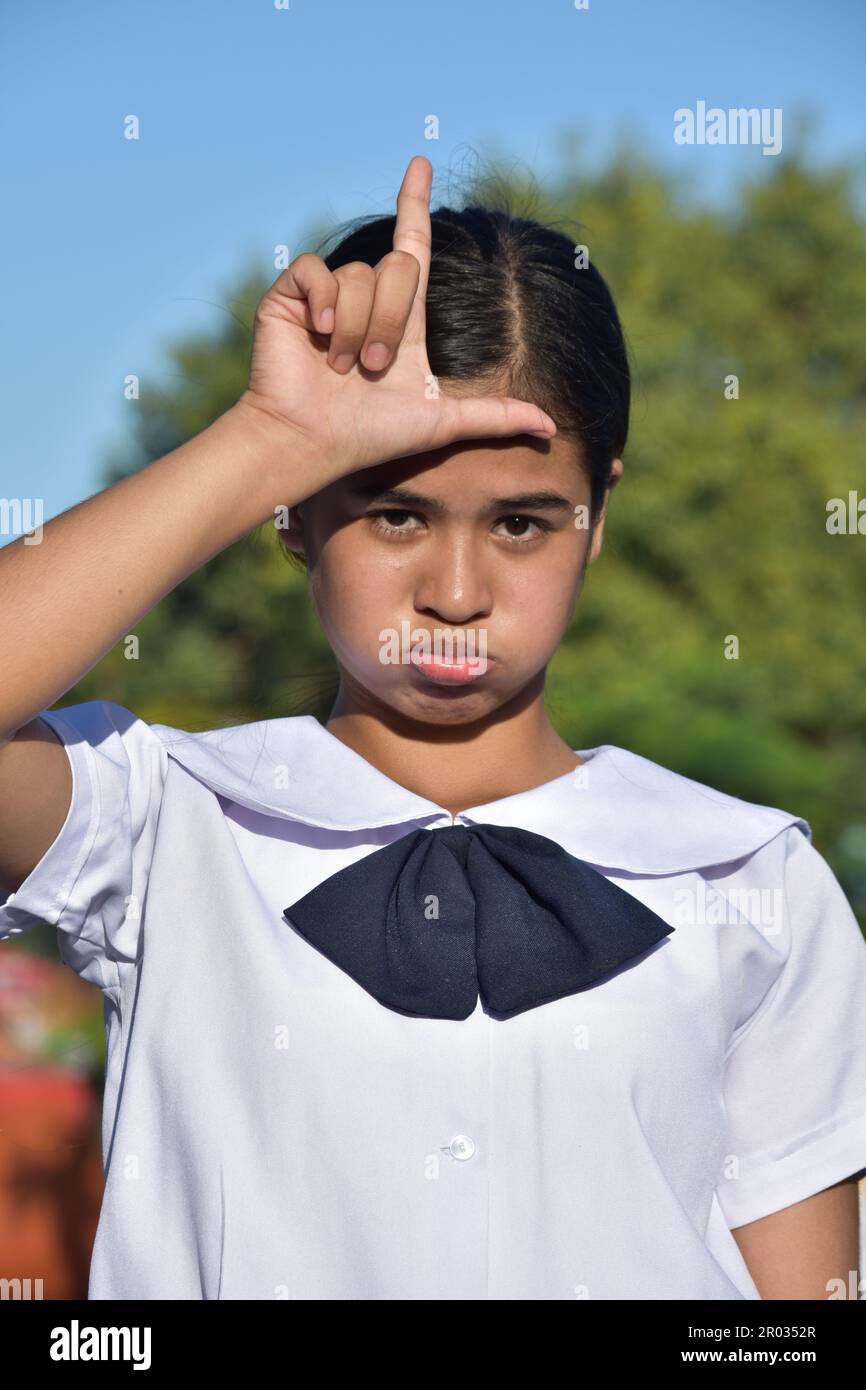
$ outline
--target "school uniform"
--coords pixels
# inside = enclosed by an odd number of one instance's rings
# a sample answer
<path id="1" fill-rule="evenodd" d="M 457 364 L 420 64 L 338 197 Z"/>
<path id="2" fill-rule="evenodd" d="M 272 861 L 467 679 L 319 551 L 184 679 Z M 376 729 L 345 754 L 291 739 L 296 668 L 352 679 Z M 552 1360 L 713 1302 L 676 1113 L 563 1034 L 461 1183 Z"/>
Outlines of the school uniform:
<path id="1" fill-rule="evenodd" d="M 0 911 L 0 937 L 24 931 L 40 920 L 56 926 L 62 959 L 104 993 L 107 1053 L 102 1133 L 106 1186 L 90 1271 L 90 1299 L 565 1300 L 760 1298 L 730 1231 L 809 1196 L 866 1166 L 866 944 L 846 898 L 801 816 L 734 798 L 615 745 L 578 750 L 586 765 L 533 789 L 452 814 L 382 774 L 308 715 L 193 734 L 143 720 L 113 701 L 90 701 L 41 714 L 65 745 L 75 778 L 71 807 L 54 844 Z"/>

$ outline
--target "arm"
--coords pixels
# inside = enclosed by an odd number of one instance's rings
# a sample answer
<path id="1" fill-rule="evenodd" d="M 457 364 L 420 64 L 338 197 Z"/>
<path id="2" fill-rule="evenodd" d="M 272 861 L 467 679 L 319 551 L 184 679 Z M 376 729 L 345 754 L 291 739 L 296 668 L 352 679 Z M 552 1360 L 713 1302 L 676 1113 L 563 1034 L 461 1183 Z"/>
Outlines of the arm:
<path id="1" fill-rule="evenodd" d="M 856 1174 L 793 1205 L 737 1228 L 732 1232 L 762 1299 L 827 1300 L 833 1290 L 826 1287 L 831 1280 L 841 1280 L 849 1291 L 849 1280 L 855 1289 L 859 1280 L 858 1263 L 858 1178 Z"/>
<path id="2" fill-rule="evenodd" d="M 215 422 L 181 447 L 46 523 L 39 545 L 26 545 L 23 536 L 0 550 L 0 588 L 4 616 L 0 629 L 0 743 L 59 698 L 88 672 L 161 598 L 212 557 L 262 523 L 280 502 L 292 506 L 321 487 L 303 458 L 292 457 L 289 430 L 240 400 Z"/>
<path id="3" fill-rule="evenodd" d="M 40 545 L 25 545 L 23 537 L 0 549 L 0 590 L 3 612 L 0 634 L 0 886 L 15 892 L 59 833 L 69 809 L 72 781 L 66 752 L 52 732 L 34 716 L 57 701 L 168 592 L 211 557 L 265 521 L 280 502 L 291 507 L 318 489 L 317 464 L 297 447 L 289 428 L 241 400 L 204 431 L 176 450 L 45 524 Z"/>

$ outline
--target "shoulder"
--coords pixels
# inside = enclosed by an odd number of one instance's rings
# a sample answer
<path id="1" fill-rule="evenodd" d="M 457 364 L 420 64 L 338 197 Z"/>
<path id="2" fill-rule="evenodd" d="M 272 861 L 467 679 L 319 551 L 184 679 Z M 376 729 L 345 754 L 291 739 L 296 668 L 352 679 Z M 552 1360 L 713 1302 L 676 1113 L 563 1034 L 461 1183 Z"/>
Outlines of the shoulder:
<path id="1" fill-rule="evenodd" d="M 106 786 L 112 781 L 127 784 L 132 791 L 146 778 L 163 780 L 166 768 L 166 756 L 162 745 L 149 724 L 131 709 L 111 700 L 94 699 L 40 712 L 39 720 L 50 728 L 65 748 L 77 781 L 89 779 L 100 786 Z"/>
<path id="2" fill-rule="evenodd" d="M 235 802 L 266 813 L 304 819 L 318 805 L 317 797 L 326 803 L 339 795 L 323 761 L 321 727 L 315 717 L 306 715 L 224 725 L 196 732 L 160 723 L 151 725 L 153 735 L 159 739 L 169 761 L 206 787 Z"/>
<path id="3" fill-rule="evenodd" d="M 75 771 L 100 783 L 123 776 L 133 794 L 136 788 L 164 782 L 173 764 L 183 768 L 214 789 L 228 793 L 255 785 L 258 799 L 267 801 L 267 787 L 277 784 L 281 770 L 299 766 L 309 741 L 306 716 L 223 726 L 197 731 L 150 720 L 114 700 L 95 699 L 41 712 L 39 717 L 65 746 Z"/>
<path id="4" fill-rule="evenodd" d="M 675 873 L 707 869 L 748 858 L 787 832 L 811 842 L 811 825 L 793 810 L 761 802 L 745 800 L 625 748 L 610 744 L 599 747 L 577 773 L 584 773 L 585 799 L 577 804 L 586 812 L 584 838 L 601 861 L 639 873 Z"/>
<path id="5" fill-rule="evenodd" d="M 220 778 L 234 780 L 237 774 L 249 774 L 252 760 L 264 760 L 269 767 L 297 764 L 310 754 L 312 730 L 310 726 L 319 724 L 310 716 L 297 716 L 241 723 L 228 723 L 204 730 L 190 730 L 157 722 L 149 726 L 153 736 L 159 740 L 169 758 L 195 772 L 201 772 L 206 780 L 212 775 L 217 782 Z"/>

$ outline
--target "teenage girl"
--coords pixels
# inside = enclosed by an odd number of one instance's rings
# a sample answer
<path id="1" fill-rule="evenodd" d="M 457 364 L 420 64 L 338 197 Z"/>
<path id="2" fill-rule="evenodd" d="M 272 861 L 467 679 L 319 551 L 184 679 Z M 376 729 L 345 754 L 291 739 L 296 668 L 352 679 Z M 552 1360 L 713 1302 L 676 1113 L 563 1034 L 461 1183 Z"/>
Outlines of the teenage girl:
<path id="1" fill-rule="evenodd" d="M 743 1299 L 848 1297 L 857 1279 L 856 1175 L 866 1160 L 866 947 L 850 907 L 800 816 L 727 796 L 613 744 L 573 751 L 548 720 L 544 679 L 601 540 L 627 434 L 630 377 L 618 317 L 605 283 L 557 231 L 480 209 L 429 211 L 432 166 L 416 155 L 404 175 L 395 216 L 367 222 L 327 257 L 299 255 L 258 304 L 248 388 L 233 407 L 190 442 L 47 523 L 39 546 L 17 541 L 1 551 L 0 716 L 0 936 L 52 923 L 65 961 L 104 992 L 107 1051 L 103 1135 L 106 1186 L 91 1270 L 90 1298 L 278 1299 Z M 174 585 L 269 518 L 308 567 L 310 595 L 339 665 L 340 689 L 326 726 L 306 715 L 195 733 L 149 723 L 109 700 L 51 709 Z"/>

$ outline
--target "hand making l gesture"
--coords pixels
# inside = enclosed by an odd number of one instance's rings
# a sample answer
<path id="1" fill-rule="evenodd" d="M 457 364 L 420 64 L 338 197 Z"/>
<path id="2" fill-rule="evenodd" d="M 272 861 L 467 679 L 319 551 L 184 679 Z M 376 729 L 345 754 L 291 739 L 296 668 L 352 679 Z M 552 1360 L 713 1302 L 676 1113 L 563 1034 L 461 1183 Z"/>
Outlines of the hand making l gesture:
<path id="1" fill-rule="evenodd" d="M 427 357 L 425 307 L 431 255 L 430 195 L 433 166 L 421 155 L 411 158 L 399 192 L 392 250 L 374 267 L 356 261 L 332 270 L 314 253 L 300 254 L 267 291 L 257 307 L 249 386 L 240 399 L 284 421 L 321 468 L 322 486 L 348 473 L 387 460 L 433 450 L 460 439 L 531 434 L 551 439 L 557 427 L 538 406 L 506 396 L 454 397 L 440 393 Z"/>

